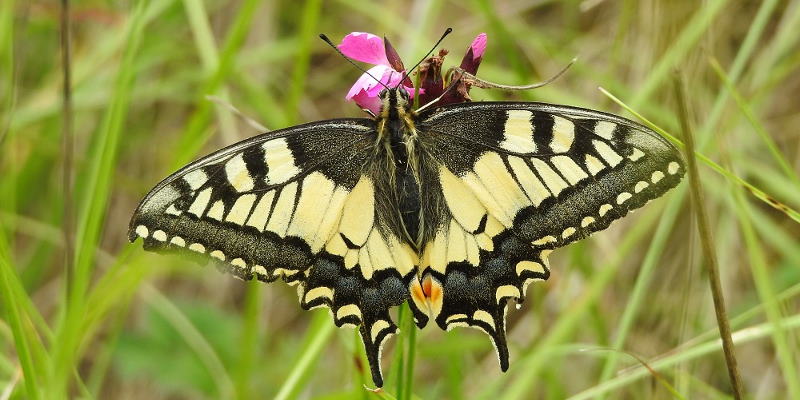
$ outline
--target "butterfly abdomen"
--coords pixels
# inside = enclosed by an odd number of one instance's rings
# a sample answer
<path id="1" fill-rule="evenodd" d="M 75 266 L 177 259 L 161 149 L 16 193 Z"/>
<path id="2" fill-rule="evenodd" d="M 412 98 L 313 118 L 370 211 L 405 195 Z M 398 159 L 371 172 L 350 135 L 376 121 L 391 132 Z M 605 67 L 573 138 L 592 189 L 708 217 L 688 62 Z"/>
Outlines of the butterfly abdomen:
<path id="1" fill-rule="evenodd" d="M 419 158 L 416 153 L 416 135 L 414 123 L 414 114 L 411 110 L 407 98 L 396 89 L 390 89 L 383 99 L 382 110 L 376 122 L 378 137 L 386 142 L 388 151 L 386 155 L 393 195 L 396 201 L 398 213 L 409 243 L 417 244 L 420 228 L 420 182 L 418 162 Z"/>

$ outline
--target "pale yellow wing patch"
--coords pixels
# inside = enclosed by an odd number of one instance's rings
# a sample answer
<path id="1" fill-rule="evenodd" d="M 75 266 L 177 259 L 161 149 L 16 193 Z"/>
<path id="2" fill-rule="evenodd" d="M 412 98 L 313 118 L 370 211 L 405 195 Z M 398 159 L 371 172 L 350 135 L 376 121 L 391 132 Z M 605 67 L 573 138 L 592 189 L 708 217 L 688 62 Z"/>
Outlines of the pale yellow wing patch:
<path id="1" fill-rule="evenodd" d="M 381 231 L 376 223 L 374 182 L 367 176 L 362 176 L 356 185 L 344 200 L 340 217 L 334 224 L 335 228 L 325 245 L 325 249 L 328 253 L 343 257 L 345 268 L 350 269 L 357 267 L 366 279 L 370 279 L 377 270 L 396 268 L 403 277 L 413 270 L 417 264 L 417 255 L 407 243 L 403 243 L 393 235 Z"/>

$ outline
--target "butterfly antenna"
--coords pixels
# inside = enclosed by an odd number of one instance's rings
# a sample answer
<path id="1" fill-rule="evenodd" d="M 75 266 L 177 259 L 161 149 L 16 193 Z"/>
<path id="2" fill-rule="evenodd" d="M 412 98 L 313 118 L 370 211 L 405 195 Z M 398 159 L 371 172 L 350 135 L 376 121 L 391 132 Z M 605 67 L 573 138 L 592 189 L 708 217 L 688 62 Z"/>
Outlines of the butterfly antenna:
<path id="1" fill-rule="evenodd" d="M 440 38 L 428 52 L 425 56 L 420 59 L 420 61 L 415 64 L 412 68 L 407 70 L 404 74 L 397 87 L 408 77 L 410 73 L 420 65 L 423 61 L 427 59 L 429 55 L 433 53 L 433 52 L 444 39 L 448 35 L 454 30 L 451 28 L 447 28 Z"/>
<path id="2" fill-rule="evenodd" d="M 350 58 L 345 55 L 339 50 L 337 46 L 333 44 L 331 40 L 324 34 L 320 34 L 319 37 L 329 45 L 340 55 L 355 67 L 364 73 L 372 78 L 386 89 L 390 88 L 366 70 L 357 64 Z"/>

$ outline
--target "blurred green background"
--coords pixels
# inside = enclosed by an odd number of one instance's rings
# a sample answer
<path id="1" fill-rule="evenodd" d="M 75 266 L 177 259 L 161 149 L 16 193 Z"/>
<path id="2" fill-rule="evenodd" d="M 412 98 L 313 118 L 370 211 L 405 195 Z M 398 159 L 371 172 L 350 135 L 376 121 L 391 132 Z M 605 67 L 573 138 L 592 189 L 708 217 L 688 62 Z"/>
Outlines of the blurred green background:
<path id="1" fill-rule="evenodd" d="M 379 398 L 519 399 L 604 398 L 730 398 L 731 390 L 717 331 L 713 307 L 686 183 L 600 234 L 553 253 L 551 280 L 530 286 L 524 308 L 509 311 L 510 371 L 501 374 L 492 346 L 483 333 L 462 328 L 446 333 L 430 327 L 410 338 L 408 326 L 383 349 L 386 391 L 372 394 L 360 341 L 352 329 L 335 329 L 326 310 L 301 311 L 293 289 L 284 284 L 245 283 L 178 257 L 149 254 L 126 241 L 127 222 L 139 199 L 162 178 L 195 157 L 259 133 L 240 118 L 205 96 L 216 95 L 272 130 L 307 121 L 362 114 L 344 95 L 360 74 L 316 37 L 322 31 L 336 41 L 353 30 L 388 35 L 408 66 L 418 59 L 449 25 L 455 31 L 442 45 L 452 52 L 444 67 L 455 66 L 474 36 L 486 31 L 489 42 L 478 76 L 502 84 L 530 84 L 552 75 L 577 55 L 578 61 L 563 77 L 546 87 L 529 92 L 471 91 L 475 100 L 517 99 L 569 104 L 632 116 L 597 89 L 600 85 L 667 132 L 680 133 L 672 86 L 677 72 L 687 86 L 687 104 L 700 151 L 732 173 L 727 179 L 701 162 L 702 183 L 747 398 L 766 399 L 800 398 L 800 299 L 800 225 L 760 200 L 735 181 L 742 178 L 792 209 L 800 208 L 800 73 L 800 1 L 668 1 L 357 1 L 89 0 L 71 3 L 72 118 L 62 110 L 63 63 L 59 38 L 59 5 L 57 1 L 1 0 L 0 5 L 0 360 L 0 398 L 113 398 L 117 399 L 288 398 L 320 399 Z M 75 184 L 65 191 L 64 165 L 69 165 Z M 66 259 L 74 248 L 74 268 L 69 274 Z"/>

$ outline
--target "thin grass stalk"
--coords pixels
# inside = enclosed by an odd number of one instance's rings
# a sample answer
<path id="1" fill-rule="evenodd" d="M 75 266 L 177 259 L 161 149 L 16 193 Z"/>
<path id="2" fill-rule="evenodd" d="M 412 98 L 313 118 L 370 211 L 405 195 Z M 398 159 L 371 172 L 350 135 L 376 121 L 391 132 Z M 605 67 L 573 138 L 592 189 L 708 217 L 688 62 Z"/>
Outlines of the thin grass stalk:
<path id="1" fill-rule="evenodd" d="M 251 393 L 251 381 L 252 371 L 257 369 L 255 359 L 258 352 L 258 341 L 260 332 L 260 328 L 259 320 L 261 316 L 262 308 L 262 283 L 254 280 L 246 283 L 243 317 L 242 331 L 239 348 L 239 357 L 234 370 L 234 381 L 237 399 L 247 399 L 255 397 Z"/>
<path id="2" fill-rule="evenodd" d="M 297 393 L 302 385 L 307 381 L 308 375 L 314 367 L 315 362 L 334 331 L 335 325 L 331 323 L 328 313 L 316 312 L 307 333 L 306 339 L 298 359 L 287 378 L 274 398 L 274 400 L 284 400 L 296 398 Z"/>
<path id="3" fill-rule="evenodd" d="M 744 187 L 754 196 L 771 207 L 785 214 L 796 222 L 800 223 L 800 213 L 787 205 L 776 201 L 775 199 L 764 191 L 735 174 L 712 160 L 703 154 L 696 151 L 694 153 L 695 157 L 714 170 L 726 178 L 735 183 Z M 680 148 L 685 146 L 683 142 L 653 123 L 606 90 L 601 87 L 598 89 L 613 101 L 624 108 L 647 126 L 657 132 Z"/>
<path id="4" fill-rule="evenodd" d="M 738 82 L 745 67 L 756 49 L 764 31 L 770 22 L 770 18 L 779 2 L 778 0 L 765 0 L 761 4 L 733 61 L 728 75 L 732 84 Z M 699 131 L 698 137 L 701 139 L 698 147 L 702 149 L 705 141 L 710 140 L 710 133 L 717 125 L 727 102 L 729 92 L 721 89 L 718 93 L 711 110 L 704 119 L 703 124 Z"/>
<path id="5" fill-rule="evenodd" d="M 768 323 L 775 327 L 772 331 L 772 340 L 776 355 L 790 398 L 800 399 L 800 383 L 797 379 L 798 373 L 789 339 L 787 333 L 779 328 L 783 320 L 783 316 L 775 294 L 770 273 L 762 246 L 752 224 L 753 217 L 746 199 L 740 190 L 733 189 L 734 195 L 738 209 L 737 215 L 746 247 L 752 275 L 759 298 L 765 309 Z"/>
<path id="6" fill-rule="evenodd" d="M 135 245 L 129 245 L 112 261 L 107 259 L 106 264 L 112 264 L 103 276 L 96 282 L 88 296 L 86 313 L 83 319 L 81 331 L 86 332 L 93 332 L 103 323 L 105 318 L 118 306 L 127 304 L 138 289 L 145 278 L 150 276 L 157 267 L 151 263 L 141 263 L 141 253 L 135 253 L 140 258 L 130 257 L 136 250 Z"/>
<path id="7" fill-rule="evenodd" d="M 143 296 L 149 305 L 167 321 L 183 339 L 193 352 L 198 356 L 214 382 L 220 399 L 231 399 L 234 393 L 234 385 L 222 361 L 212 346 L 192 322 L 179 308 L 152 286 L 145 284 L 141 289 Z"/>
<path id="8" fill-rule="evenodd" d="M 4 143 L 10 130 L 15 107 L 17 70 L 15 64 L 14 20 L 16 8 L 15 0 L 4 0 L 0 6 L 0 71 L 2 71 L 0 83 L 0 89 L 2 106 L 0 109 L 0 146 Z"/>
<path id="9" fill-rule="evenodd" d="M 700 186 L 700 179 L 696 161 L 694 140 L 689 121 L 688 107 L 684 93 L 683 82 L 677 73 L 673 82 L 678 109 L 678 115 L 681 126 L 683 140 L 686 145 L 684 149 L 684 154 L 688 164 L 689 184 L 693 207 L 699 233 L 704 262 L 708 273 L 708 278 L 714 304 L 714 308 L 723 348 L 730 381 L 733 392 L 734 398 L 738 400 L 742 398 L 744 391 L 741 376 L 739 372 L 728 319 L 719 272 L 719 268 L 709 225 L 707 212 Z"/>
<path id="10" fill-rule="evenodd" d="M 698 4 L 700 8 L 692 17 L 668 49 L 651 69 L 646 80 L 637 89 L 630 103 L 633 108 L 639 108 L 668 77 L 671 70 L 684 59 L 687 53 L 694 48 L 696 43 L 711 25 L 717 16 L 725 7 L 727 0 L 712 0 Z"/>
<path id="11" fill-rule="evenodd" d="M 417 328 L 414 323 L 412 314 L 410 308 L 406 311 L 409 315 L 406 330 L 406 364 L 404 368 L 404 394 L 405 396 L 403 400 L 408 400 L 412 398 L 413 390 L 416 347 Z M 406 304 L 404 307 L 408 307 Z"/>
<path id="12" fill-rule="evenodd" d="M 750 209 L 755 218 L 754 223 L 757 232 L 764 243 L 769 243 L 771 248 L 779 251 L 790 265 L 800 265 L 800 248 L 796 237 L 791 234 L 791 226 L 781 226 L 778 221 L 773 221 L 769 219 L 769 210 Z M 732 199 L 726 198 L 725 200 L 734 207 Z"/>
<path id="13" fill-rule="evenodd" d="M 209 19 L 205 6 L 202 1 L 196 0 L 183 0 L 184 9 L 187 13 L 187 17 L 204 71 L 207 76 L 211 76 L 217 68 L 219 63 L 219 57 L 215 40 L 210 26 Z M 220 126 L 221 135 L 226 142 L 231 142 L 238 138 L 236 131 L 236 122 L 230 112 L 221 107 L 216 107 L 216 113 L 217 119 Z M 228 89 L 223 84 L 216 95 L 225 100 L 229 100 Z"/>
<path id="14" fill-rule="evenodd" d="M 614 351 L 609 352 L 602 370 L 599 381 L 602 382 L 610 379 L 616 368 L 621 354 L 624 349 L 625 344 L 636 317 L 646 297 L 649 283 L 659 259 L 663 253 L 665 246 L 673 227 L 674 219 L 662 219 L 658 225 L 645 255 L 635 283 L 628 300 L 617 328 L 616 335 L 611 346 Z"/>
<path id="15" fill-rule="evenodd" d="M 273 129 L 289 125 L 284 110 L 284 104 L 272 94 L 270 90 L 265 90 L 262 82 L 256 82 L 245 74 L 235 76 L 237 87 L 244 93 L 239 93 L 239 97 L 244 103 L 248 104 L 256 111 L 258 116 L 262 119 L 266 127 Z"/>
<path id="16" fill-rule="evenodd" d="M 61 133 L 62 173 L 63 213 L 62 234 L 64 238 L 64 248 L 63 257 L 66 289 L 64 293 L 68 298 L 72 292 L 72 285 L 74 278 L 74 235 L 75 225 L 72 181 L 74 148 L 72 91 L 71 50 L 70 0 L 60 0 L 60 37 L 62 81 L 62 100 Z"/>
<path id="17" fill-rule="evenodd" d="M 175 170 L 187 163 L 198 153 L 210 136 L 211 131 L 208 126 L 210 119 L 213 103 L 205 100 L 206 95 L 216 93 L 233 70 L 236 56 L 240 49 L 249 30 L 257 8 L 260 3 L 258 0 L 245 0 L 239 9 L 228 32 L 219 57 L 219 62 L 215 71 L 204 83 L 197 96 L 197 108 L 190 118 L 176 146 L 176 151 L 170 169 Z"/>
<path id="18" fill-rule="evenodd" d="M 758 316 L 762 316 L 765 312 L 764 304 L 760 303 L 755 306 L 741 313 L 730 319 L 730 324 L 732 328 L 737 329 L 744 325 L 747 322 Z M 720 336 L 718 328 L 714 329 L 713 328 L 681 344 L 679 348 L 688 348 L 694 345 L 711 340 L 716 336 Z M 775 295 L 777 302 L 786 302 L 800 295 L 800 282 Z"/>
<path id="19" fill-rule="evenodd" d="M 352 337 L 353 345 L 353 375 L 354 377 L 353 382 L 355 382 L 357 386 L 357 392 L 360 393 L 365 400 L 371 398 L 371 390 L 363 390 L 361 389 L 371 387 L 373 384 L 369 367 L 368 368 L 369 363 L 365 352 L 361 350 L 363 347 L 363 340 L 358 329 L 353 329 L 350 335 Z"/>
<path id="20" fill-rule="evenodd" d="M 9 276 L 8 289 L 20 308 L 22 314 L 28 318 L 32 324 L 32 329 L 44 337 L 48 340 L 52 340 L 53 334 L 47 322 L 36 307 L 17 274 L 16 270 L 13 268 L 10 271 L 14 273 Z M 8 251 L 6 254 L 6 261 L 10 267 L 14 267 Z M 1 244 L 8 249 L 9 242 Z M 5 239 L 5 232 L 0 232 L 0 233 Z M 36 360 L 40 362 L 41 358 Z"/>
<path id="21" fill-rule="evenodd" d="M 403 340 L 400 340 L 396 348 L 392 371 L 395 377 L 395 395 L 398 400 L 403 400 L 405 363 L 405 358 L 406 348 Z M 401 330 L 401 338 L 408 334 L 405 330 L 408 318 L 405 306 L 401 305 L 398 309 L 397 320 Z"/>
<path id="22" fill-rule="evenodd" d="M 0 227 L 0 285 L 0 296 L 2 296 L 6 317 L 13 334 L 15 349 L 22 369 L 25 391 L 29 399 L 36 400 L 43 397 L 40 394 L 41 371 L 34 361 L 31 352 L 31 344 L 27 336 L 25 322 L 16 300 L 16 293 L 12 290 L 10 282 L 10 275 L 15 273 L 10 262 L 4 228 Z"/>
<path id="23" fill-rule="evenodd" d="M 751 81 L 753 89 L 763 85 L 771 79 L 776 65 L 780 62 L 782 58 L 796 52 L 794 48 L 800 39 L 800 35 L 797 34 L 797 27 L 800 26 L 800 2 L 796 1 L 791 1 L 781 13 L 780 21 L 776 24 L 774 19 L 770 21 L 771 29 L 776 25 L 774 39 L 767 43 L 763 51 L 755 61 L 755 65 L 751 68 L 753 72 L 753 77 Z"/>
<path id="24" fill-rule="evenodd" d="M 85 309 L 85 295 L 91 275 L 95 251 L 101 235 L 107 201 L 110 195 L 111 179 L 115 170 L 113 166 L 115 160 L 123 123 L 126 116 L 135 74 L 135 56 L 143 37 L 145 1 L 139 1 L 136 6 L 128 26 L 128 42 L 116 76 L 114 94 L 98 133 L 87 164 L 86 174 L 82 188 L 84 192 L 76 234 L 75 268 L 63 319 L 60 322 L 56 339 L 53 345 L 54 361 L 51 376 L 47 383 L 50 398 L 62 398 L 68 396 L 68 379 L 74 367 L 80 350 L 81 334 L 79 330 Z"/>
<path id="25" fill-rule="evenodd" d="M 766 146 L 772 156 L 787 178 L 791 179 L 796 186 L 800 187 L 800 179 L 792 166 L 786 159 L 770 136 L 765 127 L 761 124 L 751 108 L 735 87 L 733 81 L 724 71 L 719 63 L 715 58 L 711 58 L 710 63 L 714 71 L 723 83 L 727 90 L 726 93 L 730 93 L 741 112 L 749 122 L 761 140 Z"/>
<path id="26" fill-rule="evenodd" d="M 528 68 L 524 65 L 519 52 L 515 44 L 515 39 L 512 39 L 512 35 L 508 30 L 508 26 L 497 13 L 492 2 L 488 0 L 475 0 L 476 5 L 481 13 L 483 13 L 492 29 L 498 36 L 498 44 L 502 49 L 502 54 L 506 57 L 511 69 L 514 71 L 518 79 L 523 80 L 528 76 Z"/>
<path id="27" fill-rule="evenodd" d="M 285 110 L 287 114 L 287 119 L 290 124 L 296 123 L 300 101 L 306 95 L 305 90 L 308 72 L 310 66 L 312 42 L 316 38 L 315 31 L 317 28 L 322 6 L 322 0 L 307 0 L 304 4 L 301 14 L 301 19 L 298 34 L 299 38 L 298 51 L 295 58 L 291 78 L 287 103 Z"/>
<path id="28" fill-rule="evenodd" d="M 402 33 L 409 34 L 408 40 L 404 40 L 402 48 L 401 54 L 412 54 L 417 58 L 420 51 L 420 43 L 429 43 L 430 37 L 428 33 L 432 31 L 436 31 L 441 28 L 438 24 L 437 17 L 440 13 L 444 2 L 441 0 L 414 0 L 411 5 L 408 21 L 414 21 L 417 28 Z M 415 103 L 414 109 L 418 107 Z"/>
<path id="29" fill-rule="evenodd" d="M 783 332 L 800 329 L 800 314 L 795 314 L 784 319 L 777 325 L 768 322 L 738 330 L 732 336 L 734 344 L 741 345 L 772 335 L 777 331 Z M 644 378 L 651 377 L 651 371 L 643 366 L 639 366 L 610 380 L 586 390 L 568 398 L 567 400 L 586 400 L 613 391 Z M 711 340 L 651 362 L 649 366 L 652 370 L 662 371 L 684 362 L 692 360 L 720 351 L 722 346 L 721 340 Z"/>
<path id="30" fill-rule="evenodd" d="M 112 315 L 107 323 L 108 328 L 104 333 L 103 345 L 98 347 L 98 354 L 94 359 L 87 380 L 87 391 L 95 397 L 99 397 L 101 393 L 117 349 L 119 340 L 126 326 L 126 320 L 129 316 L 129 312 L 120 312 Z"/>

